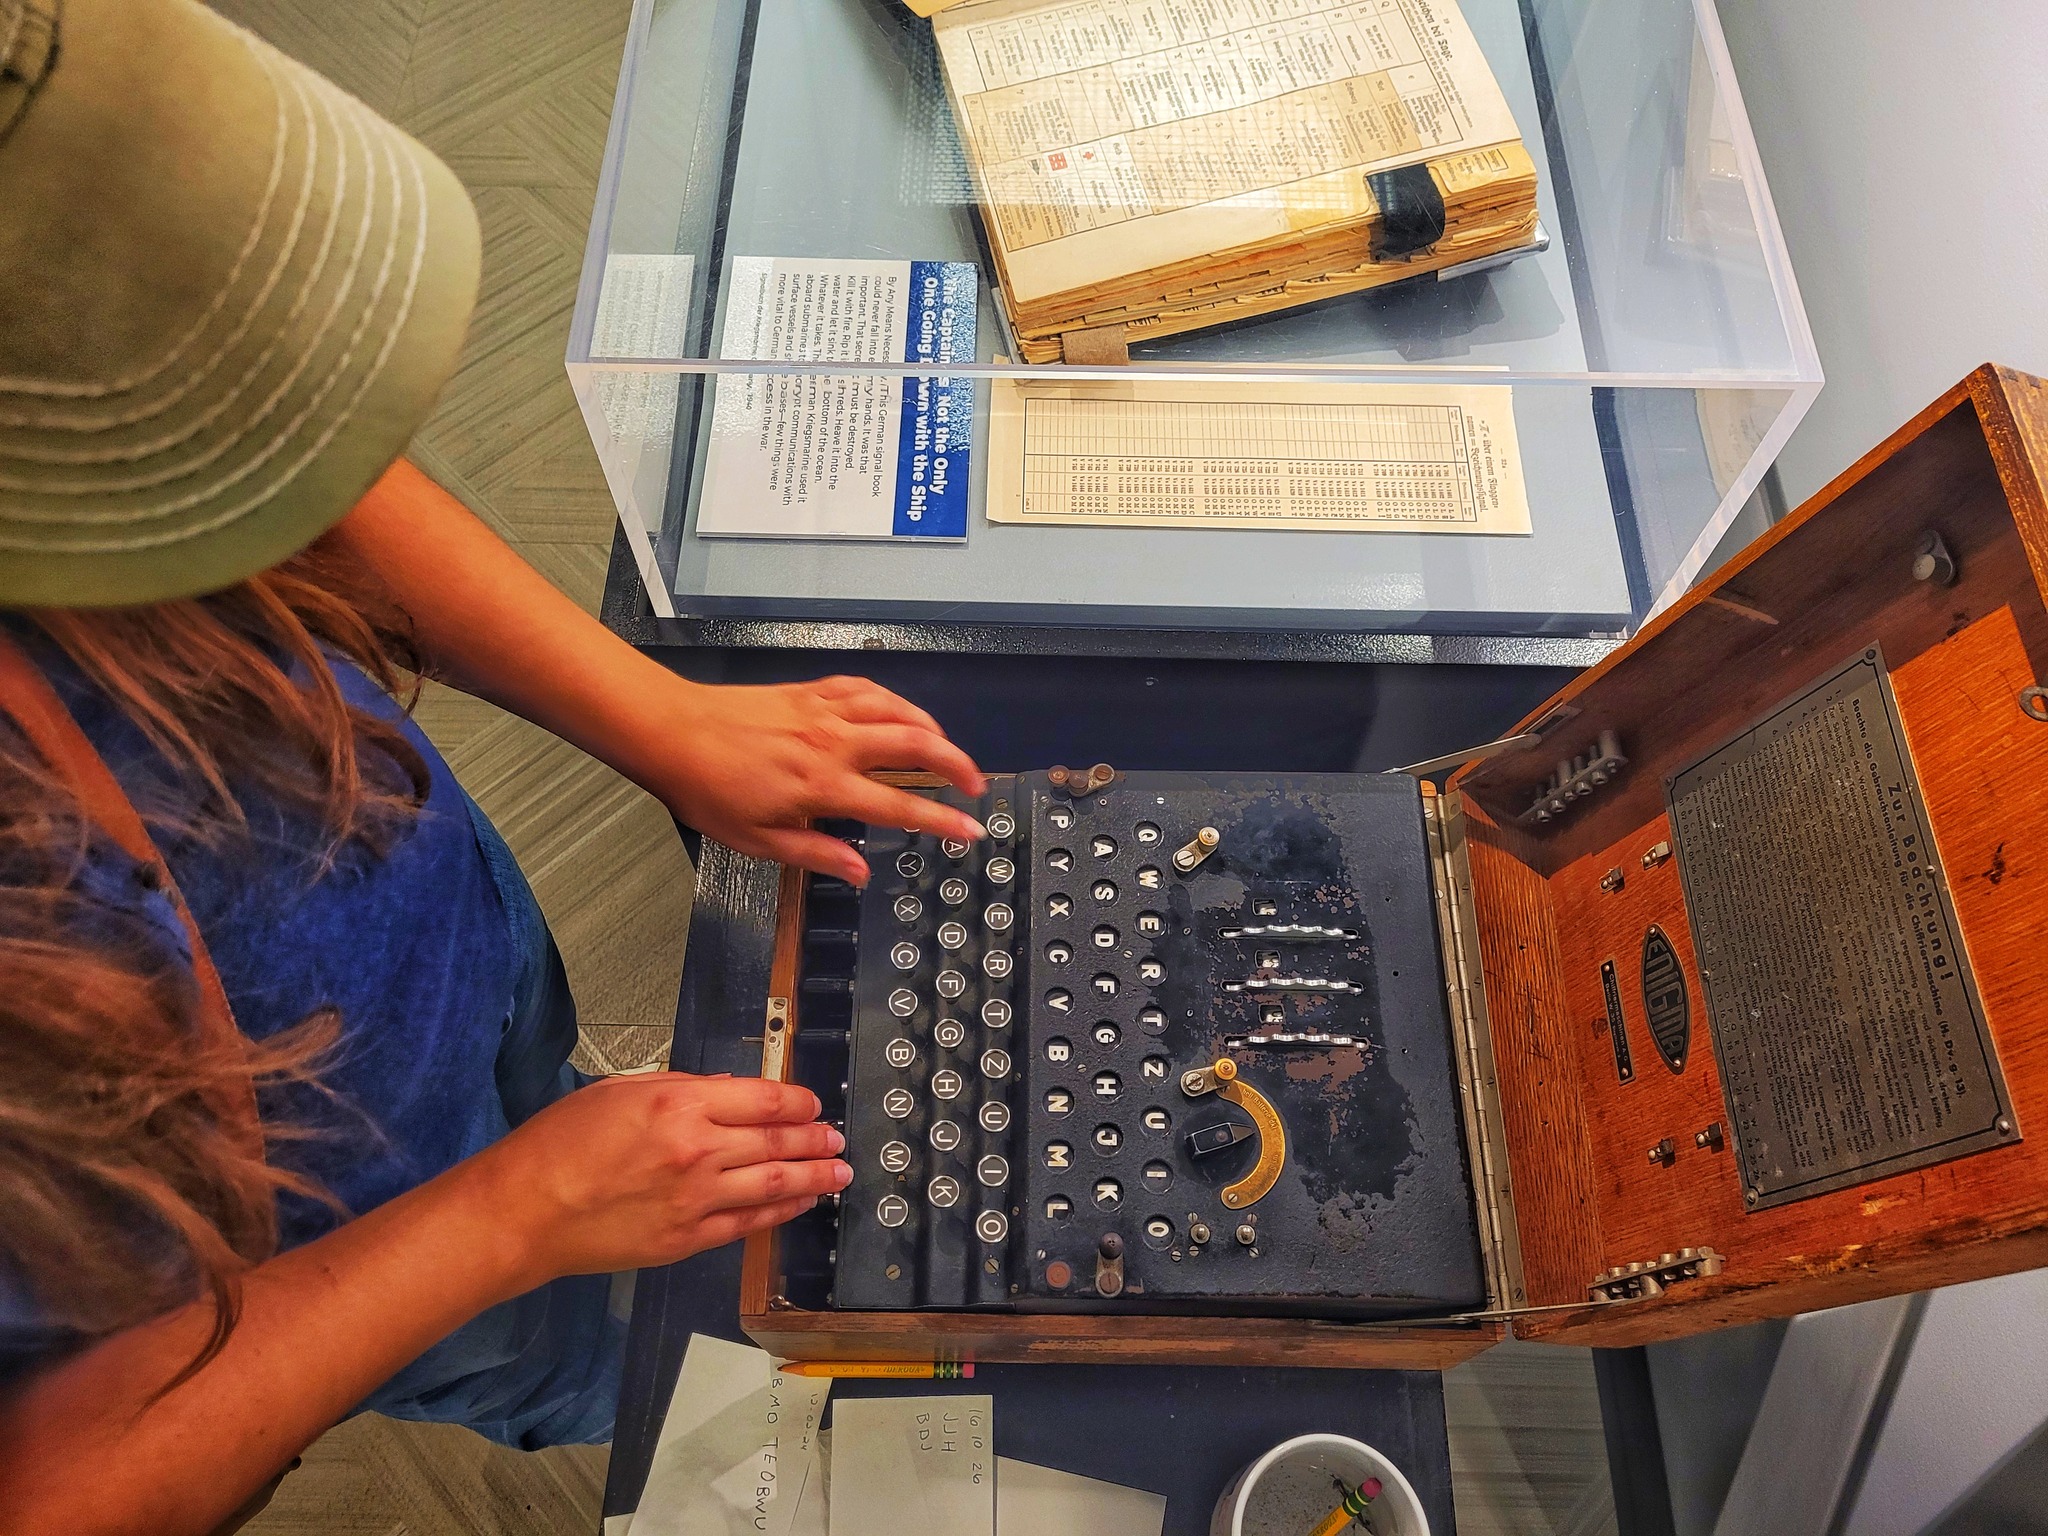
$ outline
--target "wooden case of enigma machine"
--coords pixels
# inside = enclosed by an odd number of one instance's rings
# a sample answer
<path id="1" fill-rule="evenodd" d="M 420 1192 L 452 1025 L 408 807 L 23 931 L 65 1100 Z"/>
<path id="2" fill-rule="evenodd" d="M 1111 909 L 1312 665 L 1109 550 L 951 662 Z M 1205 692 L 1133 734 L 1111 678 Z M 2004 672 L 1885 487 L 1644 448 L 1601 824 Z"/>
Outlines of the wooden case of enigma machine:
<path id="1" fill-rule="evenodd" d="M 836 1204 L 748 1244 L 740 1310 L 748 1333 L 783 1356 L 1448 1366 L 1503 1335 L 1622 1346 L 2048 1263 L 2048 1000 L 2039 935 L 2048 907 L 2048 549 L 2048 386 L 1984 367 L 1438 789 L 1409 775 L 1296 777 L 1061 769 L 996 777 L 975 810 L 992 835 L 974 847 L 856 827 L 876 875 L 866 891 L 785 878 L 763 1067 L 814 1086 L 846 1132 L 856 1179 Z"/>

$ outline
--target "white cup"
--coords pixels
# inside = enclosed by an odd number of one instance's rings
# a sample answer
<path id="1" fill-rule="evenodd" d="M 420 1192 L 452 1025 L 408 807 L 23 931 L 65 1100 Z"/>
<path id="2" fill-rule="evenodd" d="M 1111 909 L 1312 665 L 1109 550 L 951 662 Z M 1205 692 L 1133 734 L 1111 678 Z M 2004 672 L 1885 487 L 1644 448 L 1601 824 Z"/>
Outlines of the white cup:
<path id="1" fill-rule="evenodd" d="M 1416 1493 L 1399 1469 L 1371 1446 L 1341 1435 L 1311 1434 L 1285 1441 L 1239 1471 L 1217 1501 L 1209 1536 L 1307 1536 L 1342 1500 L 1338 1479 L 1347 1490 L 1377 1476 L 1383 1489 L 1366 1511 L 1376 1536 L 1428 1536 L 1429 1524 Z M 1345 1536 L 1358 1536 L 1365 1528 L 1354 1523 Z"/>

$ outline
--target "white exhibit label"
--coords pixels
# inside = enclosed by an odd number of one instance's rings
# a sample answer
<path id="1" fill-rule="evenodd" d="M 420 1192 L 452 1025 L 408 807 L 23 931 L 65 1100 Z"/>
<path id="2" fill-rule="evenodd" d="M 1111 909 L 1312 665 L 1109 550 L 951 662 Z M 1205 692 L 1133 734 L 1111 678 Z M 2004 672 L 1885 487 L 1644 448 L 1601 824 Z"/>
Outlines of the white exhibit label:
<path id="1" fill-rule="evenodd" d="M 965 539 L 974 398 L 972 379 L 942 374 L 912 375 L 805 373 L 719 376 L 696 533 L 728 536 Z M 977 275 L 972 263 L 739 257 L 730 265 L 720 358 L 785 362 L 947 363 L 974 360 Z"/>

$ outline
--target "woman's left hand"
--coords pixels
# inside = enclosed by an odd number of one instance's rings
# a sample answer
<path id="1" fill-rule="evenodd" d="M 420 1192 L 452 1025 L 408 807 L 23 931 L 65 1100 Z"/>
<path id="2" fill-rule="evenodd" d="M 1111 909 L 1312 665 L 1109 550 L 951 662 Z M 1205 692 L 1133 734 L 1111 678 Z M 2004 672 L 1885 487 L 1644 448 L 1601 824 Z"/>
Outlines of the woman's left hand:
<path id="1" fill-rule="evenodd" d="M 686 681 L 626 644 L 539 576 L 457 501 L 407 461 L 399 460 L 326 539 L 326 547 L 348 560 L 410 618 L 418 649 L 446 681 L 505 706 L 604 761 L 662 799 L 684 823 L 743 852 L 866 883 L 866 862 L 842 841 L 804 827 L 807 818 L 842 817 L 971 841 L 984 833 L 966 814 L 863 777 L 871 770 L 888 768 L 934 772 L 971 797 L 984 792 L 984 776 L 927 713 L 869 680 L 847 677 L 769 687 L 709 686 Z"/>
<path id="2" fill-rule="evenodd" d="M 863 885 L 869 876 L 866 861 L 843 841 L 801 825 L 810 818 L 840 817 L 973 842 L 985 834 L 979 823 L 961 811 L 865 776 L 876 769 L 921 770 L 939 775 L 969 797 L 985 792 L 986 777 L 926 712 L 869 680 L 840 676 L 807 683 L 767 686 L 709 686 L 672 679 L 677 688 L 638 713 L 647 750 L 635 753 L 634 778 L 662 799 L 685 824 L 742 852 L 774 859 Z"/>

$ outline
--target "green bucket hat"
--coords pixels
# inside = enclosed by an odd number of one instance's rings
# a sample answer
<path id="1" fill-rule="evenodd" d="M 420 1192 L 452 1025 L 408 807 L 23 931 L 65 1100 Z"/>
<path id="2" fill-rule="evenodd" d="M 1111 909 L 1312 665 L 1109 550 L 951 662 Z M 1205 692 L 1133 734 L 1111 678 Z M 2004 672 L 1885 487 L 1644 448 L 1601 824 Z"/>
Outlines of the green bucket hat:
<path id="1" fill-rule="evenodd" d="M 0 607 L 130 605 L 215 591 L 282 561 L 338 521 L 403 450 L 455 365 L 477 288 L 478 232 L 468 197 L 444 164 L 361 103 L 192 0 L 0 0 Z"/>

